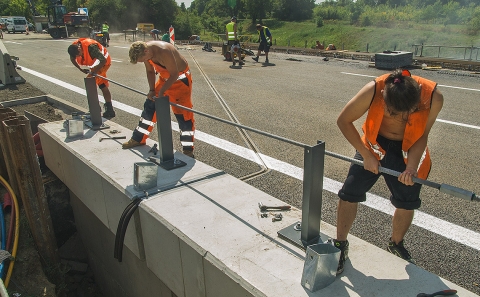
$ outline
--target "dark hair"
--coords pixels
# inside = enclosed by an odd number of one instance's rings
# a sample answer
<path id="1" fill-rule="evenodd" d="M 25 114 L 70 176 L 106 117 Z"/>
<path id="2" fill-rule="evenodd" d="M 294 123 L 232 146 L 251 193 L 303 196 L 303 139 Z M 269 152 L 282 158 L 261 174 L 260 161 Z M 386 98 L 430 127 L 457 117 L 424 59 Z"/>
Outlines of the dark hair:
<path id="1" fill-rule="evenodd" d="M 385 81 L 384 98 L 387 107 L 392 114 L 396 112 L 411 112 L 419 107 L 420 99 L 420 85 L 411 77 L 409 72 L 398 69 L 388 76 Z"/>
<path id="2" fill-rule="evenodd" d="M 68 52 L 71 57 L 76 57 L 79 53 L 78 45 L 77 44 L 73 44 L 68 47 Z"/>
<path id="3" fill-rule="evenodd" d="M 231 20 L 236 20 L 238 19 L 234 16 L 232 16 Z"/>

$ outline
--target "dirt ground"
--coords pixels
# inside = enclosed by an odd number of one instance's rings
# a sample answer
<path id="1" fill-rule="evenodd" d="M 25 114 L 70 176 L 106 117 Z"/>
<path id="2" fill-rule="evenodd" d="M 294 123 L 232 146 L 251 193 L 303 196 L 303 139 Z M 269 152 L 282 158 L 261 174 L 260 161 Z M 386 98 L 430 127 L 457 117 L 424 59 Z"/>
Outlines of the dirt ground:
<path id="1" fill-rule="evenodd" d="M 18 250 L 13 271 L 7 290 L 10 296 L 19 297 L 48 297 L 52 296 L 71 297 L 102 297 L 103 295 L 94 281 L 94 277 L 88 265 L 88 260 L 80 238 L 77 234 L 72 210 L 69 203 L 68 189 L 44 164 L 39 157 L 44 185 L 61 260 L 61 264 L 57 267 L 47 267 L 43 266 L 30 231 L 29 225 L 21 207 L 20 212 L 20 233 Z M 66 114 L 45 102 L 33 104 L 21 105 L 12 107 L 20 117 L 26 110 L 47 121 L 57 121 L 65 118 Z M 0 102 L 39 96 L 46 94 L 27 83 L 8 86 L 0 91 Z M 0 186 L 0 198 L 7 192 L 4 188 Z M 6 211 L 5 220 L 8 224 L 10 217 L 10 213 Z M 0 151 L 0 159 L 4 158 Z"/>

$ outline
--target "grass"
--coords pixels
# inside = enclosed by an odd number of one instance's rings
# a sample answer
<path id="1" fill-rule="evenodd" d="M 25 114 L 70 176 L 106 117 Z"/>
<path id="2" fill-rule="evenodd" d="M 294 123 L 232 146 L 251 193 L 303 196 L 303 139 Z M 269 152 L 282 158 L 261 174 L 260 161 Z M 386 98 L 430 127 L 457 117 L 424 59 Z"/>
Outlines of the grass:
<path id="1" fill-rule="evenodd" d="M 271 30 L 276 45 L 283 46 L 305 47 L 310 48 L 314 46 L 316 39 L 325 44 L 334 43 L 339 50 L 345 50 L 366 52 L 368 47 L 368 52 L 380 52 L 386 50 L 395 50 L 414 51 L 413 44 L 452 46 L 480 46 L 480 36 L 473 36 L 466 34 L 466 27 L 461 25 L 451 25 L 404 22 L 396 22 L 386 23 L 375 26 L 362 27 L 349 25 L 346 21 L 324 21 L 324 26 L 317 27 L 315 21 L 295 22 L 286 22 L 274 20 L 264 20 L 264 24 Z M 255 28 L 249 20 L 240 20 L 239 25 L 241 35 L 253 35 L 251 39 L 254 43 L 257 39 Z M 449 51 L 448 56 L 464 57 L 464 49 L 457 49 Z M 437 56 L 438 48 L 424 49 L 424 55 Z M 217 41 L 217 35 L 208 34 L 202 37 L 204 41 Z"/>

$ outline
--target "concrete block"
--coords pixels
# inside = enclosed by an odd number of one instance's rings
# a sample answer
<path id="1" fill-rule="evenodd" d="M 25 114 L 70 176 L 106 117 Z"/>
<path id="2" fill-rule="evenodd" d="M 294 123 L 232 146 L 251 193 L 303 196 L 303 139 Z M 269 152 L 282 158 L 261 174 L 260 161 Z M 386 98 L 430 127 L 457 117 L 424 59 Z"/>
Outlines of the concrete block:
<path id="1" fill-rule="evenodd" d="M 181 254 L 182 266 L 184 276 L 185 296 L 188 297 L 206 297 L 205 286 L 204 271 L 203 262 L 203 258 L 205 254 L 201 254 L 196 250 L 189 245 L 182 241 L 180 241 L 180 250 Z"/>

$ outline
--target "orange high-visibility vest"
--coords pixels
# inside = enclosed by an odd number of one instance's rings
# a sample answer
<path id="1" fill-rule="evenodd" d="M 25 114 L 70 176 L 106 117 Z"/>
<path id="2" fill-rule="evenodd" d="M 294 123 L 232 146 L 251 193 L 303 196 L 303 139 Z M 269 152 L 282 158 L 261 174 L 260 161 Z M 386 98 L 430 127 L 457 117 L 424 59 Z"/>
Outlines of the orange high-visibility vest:
<path id="1" fill-rule="evenodd" d="M 83 57 L 79 56 L 76 57 L 76 60 L 79 65 L 90 66 L 88 67 L 93 67 L 99 63 L 98 59 L 93 59 L 90 55 L 88 51 L 88 46 L 92 44 L 96 44 L 99 47 L 100 51 L 104 56 L 107 60 L 106 64 L 104 65 L 110 65 L 111 63 L 111 58 L 109 54 L 105 48 L 98 42 L 92 39 L 86 38 L 80 38 L 75 41 L 71 44 L 76 44 L 80 43 L 82 48 L 83 53 Z"/>
<path id="2" fill-rule="evenodd" d="M 421 100 L 417 111 L 409 115 L 402 142 L 402 151 L 405 163 L 407 163 L 409 150 L 412 146 L 424 133 L 430 110 L 433 93 L 437 85 L 435 82 L 416 76 L 412 76 L 418 83 L 422 85 L 421 90 Z M 385 152 L 381 146 L 377 143 L 377 138 L 384 114 L 384 99 L 381 91 L 385 86 L 385 81 L 389 74 L 385 74 L 375 79 L 375 93 L 372 99 L 372 102 L 368 111 L 367 117 L 362 127 L 364 133 L 362 139 L 369 150 L 380 160 L 385 156 Z M 431 167 L 431 161 L 428 147 L 426 147 L 419 164 L 417 170 L 419 178 L 426 179 Z"/>

